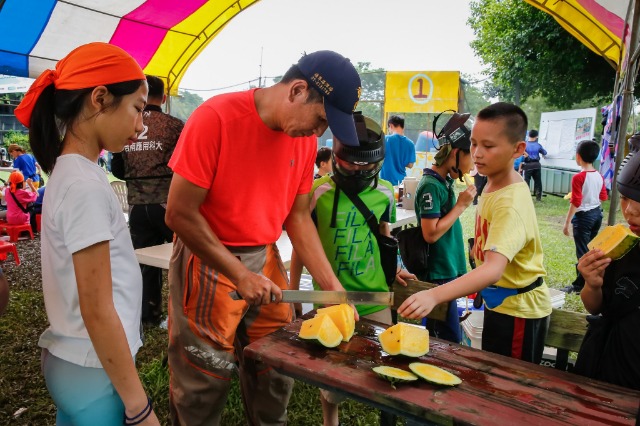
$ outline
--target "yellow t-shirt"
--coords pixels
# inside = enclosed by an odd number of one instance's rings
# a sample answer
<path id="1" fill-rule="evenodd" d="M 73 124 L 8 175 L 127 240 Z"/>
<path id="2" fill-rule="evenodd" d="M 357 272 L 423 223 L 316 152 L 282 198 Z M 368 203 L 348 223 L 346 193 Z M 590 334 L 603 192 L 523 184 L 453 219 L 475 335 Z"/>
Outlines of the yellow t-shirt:
<path id="1" fill-rule="evenodd" d="M 495 285 L 506 288 L 523 288 L 533 283 L 537 278 L 547 276 L 543 264 L 543 254 L 535 211 L 528 186 L 523 182 L 519 182 L 490 193 L 483 193 L 479 200 L 476 216 L 474 257 L 477 265 L 483 264 L 485 251 L 490 250 L 504 255 L 509 261 L 501 278 Z M 496 312 L 522 318 L 542 318 L 550 314 L 552 309 L 548 287 L 544 284 L 535 289 L 525 293 L 507 297 L 502 304 L 493 309 Z"/>

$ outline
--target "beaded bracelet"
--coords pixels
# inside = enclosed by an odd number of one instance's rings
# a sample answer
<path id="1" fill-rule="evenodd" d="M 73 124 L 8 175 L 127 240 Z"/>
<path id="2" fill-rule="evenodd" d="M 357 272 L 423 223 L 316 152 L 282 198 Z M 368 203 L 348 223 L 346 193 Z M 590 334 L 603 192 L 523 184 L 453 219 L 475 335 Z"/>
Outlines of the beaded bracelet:
<path id="1" fill-rule="evenodd" d="M 132 417 L 128 417 L 125 412 L 124 417 L 124 425 L 130 426 L 137 425 L 141 423 L 148 418 L 153 410 L 151 397 L 147 397 L 148 401 L 146 406 L 142 410 L 140 413 Z"/>

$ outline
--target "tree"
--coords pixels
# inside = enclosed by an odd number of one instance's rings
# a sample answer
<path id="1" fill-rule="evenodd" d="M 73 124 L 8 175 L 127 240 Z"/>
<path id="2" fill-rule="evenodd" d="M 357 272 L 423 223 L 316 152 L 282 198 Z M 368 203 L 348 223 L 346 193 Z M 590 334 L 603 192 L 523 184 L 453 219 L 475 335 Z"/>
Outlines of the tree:
<path id="1" fill-rule="evenodd" d="M 180 91 L 179 96 L 175 97 L 176 96 L 171 97 L 171 109 L 170 114 L 184 121 L 186 121 L 194 110 L 201 104 L 204 102 L 200 95 L 186 91 Z"/>
<path id="2" fill-rule="evenodd" d="M 464 99 L 462 112 L 467 112 L 474 116 L 483 108 L 489 105 L 490 101 L 486 97 L 482 90 L 475 85 L 476 83 L 471 83 L 471 77 L 467 75 L 461 75 L 461 83 L 464 94 Z"/>
<path id="3" fill-rule="evenodd" d="M 520 0 L 473 0 L 471 4 L 471 15 L 468 21 L 477 37 L 471 44 L 476 53 L 488 67 L 487 74 L 493 79 L 487 95 L 491 96 L 498 95 L 502 100 L 522 102 L 538 93 L 551 105 L 561 108 L 568 108 L 584 99 L 594 99 L 599 103 L 611 103 L 616 71 L 601 57 L 590 50 L 565 30 L 549 15 Z"/>
<path id="4" fill-rule="evenodd" d="M 7 147 L 12 144 L 16 144 L 20 146 L 28 152 L 31 152 L 31 146 L 30 148 L 29 138 L 28 134 L 20 131 L 13 130 L 9 131 L 3 135 L 3 146 Z"/>
<path id="5" fill-rule="evenodd" d="M 370 117 L 379 122 L 383 121 L 382 112 L 382 106 L 384 98 L 385 81 L 386 77 L 386 71 L 382 68 L 371 68 L 371 62 L 358 62 L 355 67 L 361 77 L 362 90 L 357 109 L 362 111 L 364 115 Z"/>

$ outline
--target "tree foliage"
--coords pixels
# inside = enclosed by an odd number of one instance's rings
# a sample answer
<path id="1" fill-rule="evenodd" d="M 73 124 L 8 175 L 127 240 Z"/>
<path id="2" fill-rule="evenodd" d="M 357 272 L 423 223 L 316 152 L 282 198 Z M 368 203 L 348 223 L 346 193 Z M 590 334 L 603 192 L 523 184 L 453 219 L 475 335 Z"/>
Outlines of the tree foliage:
<path id="1" fill-rule="evenodd" d="M 565 109 L 585 99 L 596 99 L 610 102 L 614 88 L 615 70 L 600 56 L 591 51 L 565 30 L 549 15 L 520 0 L 473 0 L 471 4 L 471 15 L 468 21 L 475 33 L 476 39 L 470 44 L 486 66 L 492 81 L 486 91 L 489 96 L 499 96 L 502 100 L 513 101 L 519 96 L 522 101 L 539 93 L 550 105 Z"/>
<path id="2" fill-rule="evenodd" d="M 463 89 L 464 95 L 463 107 L 461 112 L 467 112 L 474 116 L 483 108 L 489 105 L 490 102 L 485 95 L 482 90 L 478 87 L 476 83 L 471 82 L 471 77 L 464 74 L 461 77 L 461 84 Z"/>
<path id="3" fill-rule="evenodd" d="M 358 110 L 362 111 L 364 115 L 372 118 L 379 122 L 383 120 L 382 113 L 382 107 L 384 95 L 386 72 L 383 68 L 371 68 L 371 62 L 358 62 L 355 67 L 360 76 L 362 85 L 362 90 L 358 106 Z"/>
<path id="4" fill-rule="evenodd" d="M 186 91 L 180 91 L 179 97 L 171 97 L 171 109 L 170 114 L 184 121 L 186 121 L 194 110 L 201 104 L 204 102 L 204 101 L 200 95 Z"/>
<path id="5" fill-rule="evenodd" d="M 3 135 L 3 146 L 7 147 L 12 144 L 17 144 L 27 151 L 27 152 L 31 152 L 31 149 L 29 141 L 29 137 L 27 133 L 15 130 L 7 132 Z"/>

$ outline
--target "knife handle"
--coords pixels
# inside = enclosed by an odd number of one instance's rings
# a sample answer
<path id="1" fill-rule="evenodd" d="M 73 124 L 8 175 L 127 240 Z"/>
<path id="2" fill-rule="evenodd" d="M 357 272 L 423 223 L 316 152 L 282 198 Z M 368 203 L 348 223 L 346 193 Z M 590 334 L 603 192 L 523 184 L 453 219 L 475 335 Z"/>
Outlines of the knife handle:
<path id="1" fill-rule="evenodd" d="M 236 291 L 232 291 L 228 293 L 231 299 L 234 300 L 243 300 L 242 296 Z M 272 294 L 271 297 L 271 302 L 275 302 L 275 295 Z"/>

